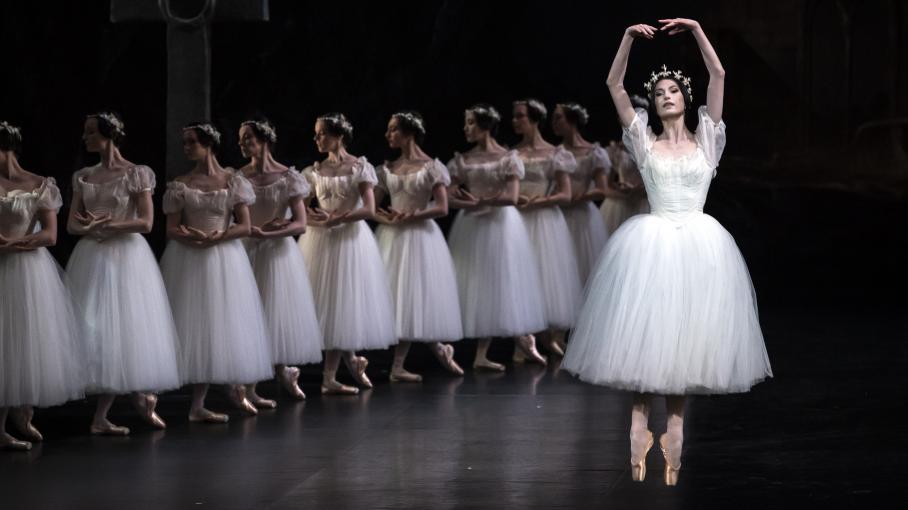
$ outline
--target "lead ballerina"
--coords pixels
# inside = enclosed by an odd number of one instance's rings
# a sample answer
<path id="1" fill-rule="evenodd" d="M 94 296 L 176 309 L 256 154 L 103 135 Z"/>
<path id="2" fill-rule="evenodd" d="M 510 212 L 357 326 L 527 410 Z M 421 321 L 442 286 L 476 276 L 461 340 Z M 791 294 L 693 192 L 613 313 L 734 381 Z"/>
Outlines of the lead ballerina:
<path id="1" fill-rule="evenodd" d="M 755 294 L 744 259 L 731 236 L 715 219 L 703 213 L 703 206 L 726 142 L 725 127 L 722 116 L 725 71 L 698 22 L 681 18 L 660 20 L 661 30 L 644 24 L 627 28 L 607 78 L 609 89 L 624 129 L 624 141 L 639 168 L 653 212 L 628 219 L 610 239 L 591 276 L 586 297 L 562 366 L 586 381 L 634 392 L 630 435 L 632 479 L 642 482 L 646 469 L 646 454 L 655 441 L 647 423 L 653 394 L 665 395 L 668 409 L 667 431 L 658 439 L 665 459 L 664 483 L 675 486 L 681 465 L 685 395 L 745 392 L 772 373 L 759 322 Z M 670 35 L 691 31 L 701 51 L 710 77 L 706 103 L 697 110 L 699 124 L 694 134 L 687 130 L 684 119 L 692 104 L 690 79 L 663 66 L 645 85 L 650 95 L 657 135 L 650 126 L 648 113 L 642 109 L 634 110 L 623 84 L 629 51 L 634 38 L 652 39 L 659 32 L 666 32 Z"/>

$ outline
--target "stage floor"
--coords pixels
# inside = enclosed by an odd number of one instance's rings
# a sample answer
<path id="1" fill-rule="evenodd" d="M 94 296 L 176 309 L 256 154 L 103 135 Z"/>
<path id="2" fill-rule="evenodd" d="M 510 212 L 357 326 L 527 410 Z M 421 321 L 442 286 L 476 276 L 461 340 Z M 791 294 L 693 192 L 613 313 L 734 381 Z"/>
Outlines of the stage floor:
<path id="1" fill-rule="evenodd" d="M 629 396 L 578 382 L 554 366 L 509 366 L 506 375 L 467 372 L 464 378 L 447 377 L 420 346 L 413 347 L 411 369 L 424 369 L 427 379 L 421 384 L 387 383 L 387 354 L 373 354 L 369 373 L 377 387 L 354 397 L 320 397 L 317 367 L 306 369 L 303 382 L 309 401 L 296 403 L 281 395 L 279 408 L 249 419 L 233 412 L 228 425 L 188 424 L 185 419 L 189 396 L 185 392 L 163 395 L 159 409 L 170 425 L 166 431 L 152 431 L 138 420 L 125 400 L 116 404 L 111 418 L 134 429 L 129 438 L 90 437 L 87 431 L 93 400 L 39 412 L 35 422 L 47 437 L 29 453 L 0 452 L 1 509 L 112 508 L 147 509 L 198 508 L 232 509 L 559 508 L 864 508 L 887 500 L 902 508 L 908 501 L 904 470 L 908 463 L 906 426 L 892 418 L 907 410 L 908 329 L 903 318 L 893 312 L 763 312 L 762 321 L 776 377 L 744 395 L 694 398 L 689 404 L 684 462 L 678 487 L 662 486 L 662 458 L 657 446 L 650 452 L 645 483 L 630 481 L 627 437 Z M 230 409 L 221 391 L 213 388 L 208 407 L 217 410 Z M 665 428 L 662 404 L 658 400 L 652 426 L 657 435 Z M 507 357 L 511 343 L 502 341 L 491 357 Z M 457 355 L 466 364 L 473 352 L 469 342 Z M 273 396 L 276 386 L 267 382 L 261 392 Z"/>

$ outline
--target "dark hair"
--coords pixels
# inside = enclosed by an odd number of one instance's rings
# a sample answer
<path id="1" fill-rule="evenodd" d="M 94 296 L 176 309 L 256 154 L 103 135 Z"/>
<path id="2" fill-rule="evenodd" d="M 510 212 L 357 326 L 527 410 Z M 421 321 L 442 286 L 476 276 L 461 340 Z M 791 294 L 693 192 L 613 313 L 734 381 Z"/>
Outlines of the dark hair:
<path id="1" fill-rule="evenodd" d="M 198 121 L 200 122 L 193 122 L 183 127 L 183 131 L 191 130 L 195 133 L 199 142 L 202 146 L 211 148 L 215 150 L 220 146 L 221 134 L 218 129 L 208 122 Z"/>
<path id="2" fill-rule="evenodd" d="M 557 106 L 561 107 L 565 118 L 567 122 L 576 127 L 583 127 L 589 122 L 589 113 L 583 106 L 575 102 L 569 102 L 565 103 L 559 103 Z"/>
<path id="3" fill-rule="evenodd" d="M 500 121 L 500 115 L 494 107 L 485 103 L 476 103 L 465 111 L 468 113 L 473 113 L 477 125 L 482 129 L 489 132 L 494 136 L 497 132 L 497 128 Z"/>
<path id="4" fill-rule="evenodd" d="M 268 119 L 261 116 L 241 122 L 241 126 L 248 126 L 257 140 L 262 143 L 267 143 L 272 146 L 277 142 L 276 130 Z"/>
<path id="5" fill-rule="evenodd" d="M 111 140 L 115 146 L 120 146 L 125 137 L 125 125 L 120 114 L 115 111 L 109 110 L 101 110 L 95 113 L 88 115 L 87 118 L 92 118 L 96 119 L 98 127 L 98 132 L 103 136 Z"/>
<path id="6" fill-rule="evenodd" d="M 527 109 L 527 115 L 532 122 L 536 123 L 540 123 L 545 121 L 547 114 L 547 110 L 542 102 L 533 98 L 528 98 L 515 101 L 512 104 L 513 108 L 519 105 L 525 105 Z"/>
<path id="7" fill-rule="evenodd" d="M 684 102 L 684 120 L 689 129 L 691 123 L 692 113 L 692 102 L 686 86 L 684 86 L 680 80 L 670 76 L 665 77 L 660 77 L 653 85 L 653 90 L 648 93 L 649 106 L 648 104 L 649 123 L 655 134 L 660 134 L 664 130 L 661 120 L 658 116 L 656 108 L 655 93 L 655 84 L 660 81 L 669 80 L 677 85 L 682 95 Z"/>
<path id="8" fill-rule="evenodd" d="M 336 112 L 331 112 L 318 117 L 317 120 L 323 123 L 328 133 L 334 136 L 343 138 L 342 142 L 347 145 L 353 140 L 353 127 L 344 114 Z"/>
<path id="9" fill-rule="evenodd" d="M 21 129 L 17 126 L 12 125 L 4 121 L 0 121 L 0 150 L 7 151 L 12 151 L 17 154 L 20 154 L 22 142 Z"/>
<path id="10" fill-rule="evenodd" d="M 391 116 L 397 120 L 399 129 L 406 134 L 413 136 L 417 143 L 422 143 L 426 134 L 425 124 L 423 118 L 419 112 L 410 110 L 396 112 Z"/>

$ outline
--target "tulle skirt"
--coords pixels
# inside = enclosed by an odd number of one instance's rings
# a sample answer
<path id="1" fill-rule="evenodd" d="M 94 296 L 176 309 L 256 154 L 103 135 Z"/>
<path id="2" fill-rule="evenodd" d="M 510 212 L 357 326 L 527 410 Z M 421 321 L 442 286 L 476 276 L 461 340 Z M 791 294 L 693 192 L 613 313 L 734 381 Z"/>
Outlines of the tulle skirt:
<path id="1" fill-rule="evenodd" d="M 80 336 L 81 328 L 69 293 L 61 277 L 63 271 L 45 248 L 34 250 L 0 255 L 0 349 L 0 407 L 11 407 L 25 405 L 44 407 L 56 405 L 82 397 L 85 385 L 84 358 Z"/>
<path id="2" fill-rule="evenodd" d="M 270 350 L 260 297 L 248 257 L 240 241 L 235 239 L 207 248 L 197 248 L 174 241 L 169 242 L 161 261 L 161 268 L 179 337 L 177 353 L 180 377 L 183 383 L 247 384 L 274 377 Z"/>
<path id="3" fill-rule="evenodd" d="M 621 225 L 625 221 L 634 215 L 650 213 L 650 207 L 646 197 L 634 199 L 622 199 L 608 198 L 602 204 L 600 209 L 606 228 L 608 235 L 614 233 Z"/>
<path id="4" fill-rule="evenodd" d="M 452 227 L 449 237 L 449 245 L 454 262 L 462 315 L 464 337 L 472 338 L 497 337 L 512 337 L 544 330 L 547 326 L 539 267 L 525 225 L 515 207 L 490 207 L 479 212 L 460 211 Z"/>
<path id="5" fill-rule="evenodd" d="M 698 213 L 682 225 L 651 214 L 635 216 L 626 222 L 610 239 L 591 277 L 585 300 L 571 338 L 562 367 L 589 382 L 637 392 L 650 392 L 659 394 L 724 393 L 743 392 L 772 374 L 758 319 L 755 293 L 743 258 L 730 234 L 710 216 Z"/>
<path id="6" fill-rule="evenodd" d="M 121 394 L 136 391 L 163 391 L 180 386 L 175 347 L 178 341 L 168 298 L 157 261 L 144 238 L 138 234 L 126 234 L 100 242 L 84 236 L 77 244 L 67 266 L 71 293 L 80 307 L 84 320 L 89 392 Z"/>
<path id="7" fill-rule="evenodd" d="M 427 220 L 403 226 L 380 225 L 376 232 L 377 241 L 386 270 L 395 307 L 395 325 L 398 339 L 427 342 L 460 340 L 463 334 L 455 273 L 452 259 L 443 235 L 435 220 Z"/>
<path id="8" fill-rule="evenodd" d="M 573 243 L 581 284 L 585 284 L 608 238 L 608 232 L 602 215 L 592 202 L 588 201 L 583 203 L 568 207 L 562 209 Z"/>
<path id="9" fill-rule="evenodd" d="M 560 208 L 553 206 L 549 207 L 521 211 L 540 270 L 543 300 L 545 307 L 545 315 L 548 327 L 560 330 L 566 330 L 572 327 L 581 302 L 582 287 L 572 240 L 566 221 Z"/>
<path id="10" fill-rule="evenodd" d="M 387 348 L 397 342 L 394 326 L 394 314 L 392 300 L 385 271 L 374 236 L 364 221 L 358 221 L 331 228 L 311 227 L 300 237 L 299 244 L 307 266 L 316 308 L 326 348 L 350 351 Z"/>
<path id="11" fill-rule="evenodd" d="M 277 364 L 295 365 L 321 362 L 322 337 L 316 314 L 314 302 L 305 263 L 301 254 L 292 238 L 283 237 L 272 239 L 256 239 L 248 238 L 244 240 L 262 300 L 265 320 L 268 327 L 272 361 Z"/>

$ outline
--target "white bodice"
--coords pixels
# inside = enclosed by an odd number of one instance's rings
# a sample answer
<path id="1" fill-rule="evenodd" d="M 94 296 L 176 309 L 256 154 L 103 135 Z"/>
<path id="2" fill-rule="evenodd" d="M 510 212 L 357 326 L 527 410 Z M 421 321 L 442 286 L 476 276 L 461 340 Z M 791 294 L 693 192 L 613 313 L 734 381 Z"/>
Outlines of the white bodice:
<path id="1" fill-rule="evenodd" d="M 523 179 L 525 172 L 524 165 L 516 151 L 512 150 L 493 159 L 484 160 L 476 159 L 468 159 L 456 152 L 454 157 L 447 165 L 450 175 L 465 185 L 472 194 L 478 197 L 489 196 L 496 194 L 506 189 L 508 177 L 515 176 L 519 179 Z"/>
<path id="2" fill-rule="evenodd" d="M 38 188 L 30 191 L 14 190 L 3 194 L 0 198 L 0 234 L 9 239 L 15 239 L 23 237 L 37 230 L 38 224 L 36 215 L 39 210 L 51 210 L 56 213 L 62 205 L 62 200 L 59 189 L 53 178 L 47 177 Z"/>
<path id="3" fill-rule="evenodd" d="M 612 164 L 606 151 L 601 147 L 599 143 L 595 143 L 588 152 L 579 156 L 575 154 L 576 166 L 576 170 L 570 174 L 571 180 L 572 194 L 575 195 L 589 190 L 596 171 L 601 170 L 608 174 L 612 168 Z"/>
<path id="4" fill-rule="evenodd" d="M 577 169 L 577 163 L 573 155 L 562 146 L 558 146 L 550 155 L 539 157 L 527 157 L 518 152 L 524 165 L 525 174 L 520 183 L 520 193 L 529 197 L 547 196 L 553 189 L 556 173 L 562 171 L 571 174 Z"/>
<path id="5" fill-rule="evenodd" d="M 147 191 L 153 191 L 156 183 L 153 171 L 148 166 L 138 165 L 130 168 L 120 177 L 105 182 L 93 183 L 87 181 L 88 177 L 100 167 L 99 164 L 76 171 L 72 178 L 73 189 L 80 194 L 85 210 L 96 215 L 104 215 L 109 214 L 113 220 L 117 221 L 134 219 L 136 212 L 136 203 L 132 198 L 135 194 Z"/>
<path id="6" fill-rule="evenodd" d="M 333 212 L 344 212 L 354 210 L 362 206 L 361 195 L 359 189 L 359 183 L 366 182 L 374 185 L 378 182 L 374 167 L 369 163 L 365 157 L 360 157 L 353 165 L 351 174 L 334 176 L 324 175 L 319 172 L 319 162 L 303 170 L 303 174 L 314 191 L 321 208 Z"/>
<path id="7" fill-rule="evenodd" d="M 237 174 L 231 174 L 228 179 L 228 188 L 206 191 L 187 186 L 184 182 L 172 181 L 168 183 L 163 202 L 163 211 L 167 214 L 182 212 L 182 224 L 208 232 L 217 230 L 224 231 L 230 226 L 234 207 L 241 202 L 248 205 L 255 203 L 255 195 L 251 185 L 247 179 Z"/>
<path id="8" fill-rule="evenodd" d="M 398 211 L 411 212 L 426 208 L 432 200 L 434 187 L 440 184 L 446 186 L 450 185 L 451 180 L 447 169 L 438 159 L 427 161 L 420 170 L 404 175 L 397 175 L 387 169 L 388 162 L 377 168 L 377 173 L 380 186 L 389 193 L 392 207 Z"/>
<path id="9" fill-rule="evenodd" d="M 647 123 L 648 119 L 645 110 L 638 109 L 630 126 L 624 130 L 624 141 L 639 169 L 647 192 L 652 214 L 680 223 L 684 222 L 693 215 L 702 213 L 711 181 L 714 176 L 725 145 L 725 122 L 716 123 L 707 115 L 705 107 L 701 107 L 698 112 L 700 121 L 695 134 L 697 147 L 694 152 L 678 157 L 660 155 L 651 150 L 656 137 Z"/>
<path id="10" fill-rule="evenodd" d="M 251 222 L 253 226 L 261 226 L 277 218 L 284 218 L 288 217 L 290 199 L 298 196 L 304 198 L 308 196 L 311 191 L 311 187 L 305 178 L 294 168 L 292 167 L 272 183 L 265 185 L 258 185 L 251 182 L 255 197 L 255 203 L 249 206 Z"/>

